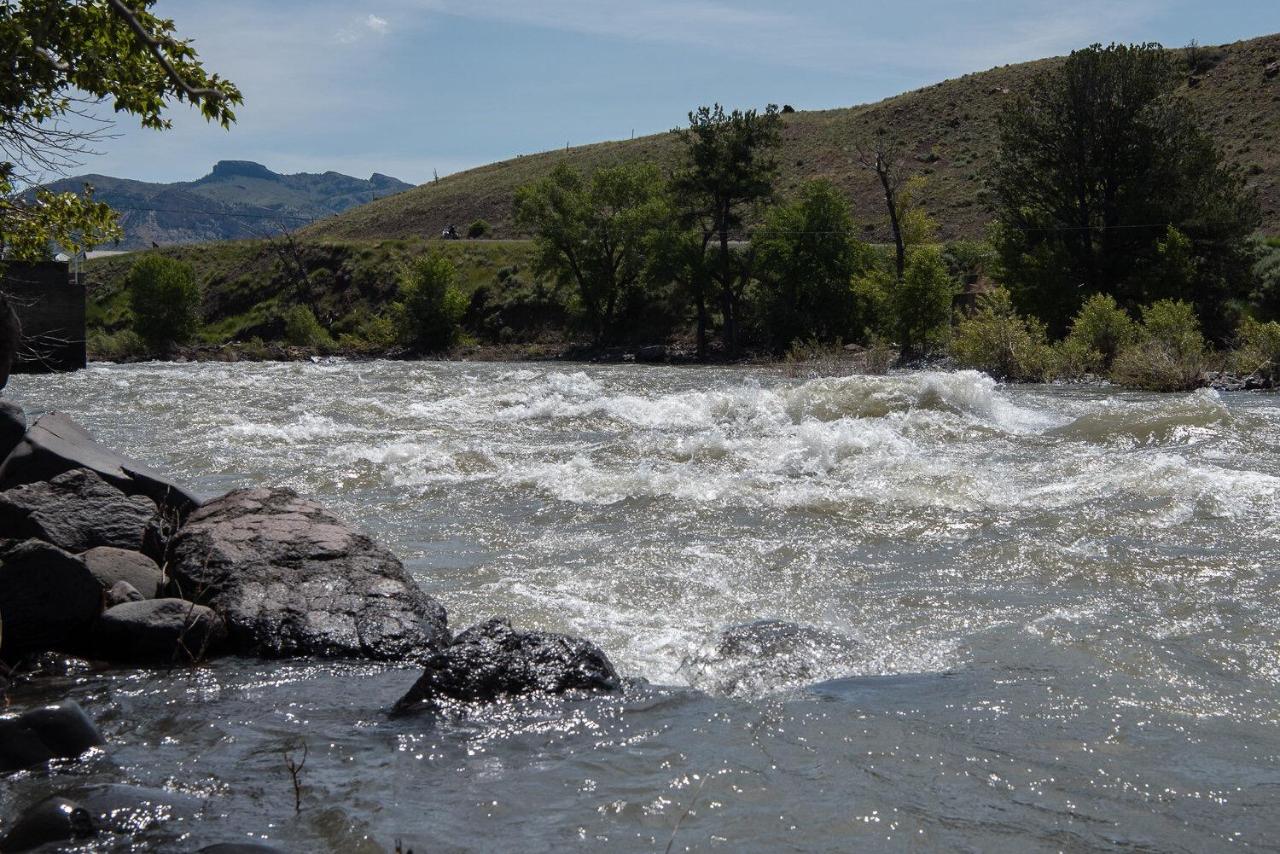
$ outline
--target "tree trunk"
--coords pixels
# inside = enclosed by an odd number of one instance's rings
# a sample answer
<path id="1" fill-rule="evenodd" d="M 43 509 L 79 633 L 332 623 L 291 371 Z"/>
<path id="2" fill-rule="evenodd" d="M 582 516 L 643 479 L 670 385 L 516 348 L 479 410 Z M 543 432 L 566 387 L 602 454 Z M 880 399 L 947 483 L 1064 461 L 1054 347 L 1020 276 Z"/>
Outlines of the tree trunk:
<path id="1" fill-rule="evenodd" d="M 901 231 L 901 226 L 896 205 L 896 199 L 890 178 L 888 167 L 878 157 L 876 171 L 884 191 L 896 253 L 895 258 L 897 280 L 901 283 L 905 274 L 905 246 Z"/>

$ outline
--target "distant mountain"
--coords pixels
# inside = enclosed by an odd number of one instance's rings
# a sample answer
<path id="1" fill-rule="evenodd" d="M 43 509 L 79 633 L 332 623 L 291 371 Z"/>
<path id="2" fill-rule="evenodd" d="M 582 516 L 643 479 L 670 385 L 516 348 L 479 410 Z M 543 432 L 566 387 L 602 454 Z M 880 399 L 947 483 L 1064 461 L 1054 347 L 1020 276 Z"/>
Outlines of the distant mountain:
<path id="1" fill-rule="evenodd" d="M 195 181 L 161 184 L 90 174 L 64 179 L 46 185 L 50 190 L 80 192 L 87 183 L 94 188 L 96 198 L 118 210 L 125 235 L 116 248 L 128 249 L 219 240 L 260 237 L 295 228 L 366 203 L 413 188 L 411 184 L 375 172 L 367 181 L 335 172 L 280 174 L 252 161 L 219 161 L 209 174 Z"/>

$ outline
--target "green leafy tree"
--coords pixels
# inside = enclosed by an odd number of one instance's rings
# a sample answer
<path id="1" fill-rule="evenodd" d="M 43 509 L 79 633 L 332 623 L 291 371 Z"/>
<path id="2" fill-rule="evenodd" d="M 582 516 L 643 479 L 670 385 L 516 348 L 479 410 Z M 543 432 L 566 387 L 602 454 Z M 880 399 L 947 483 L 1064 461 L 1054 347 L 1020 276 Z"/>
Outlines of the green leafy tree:
<path id="1" fill-rule="evenodd" d="M 1139 337 L 1139 328 L 1130 315 L 1108 294 L 1095 294 L 1086 300 L 1071 322 L 1070 331 L 1061 344 L 1064 372 L 1073 375 L 1108 371 L 1122 348 L 1134 342 Z"/>
<path id="2" fill-rule="evenodd" d="M 823 180 L 805 184 L 794 202 L 774 208 L 752 242 L 757 251 L 757 275 L 767 295 L 767 324 L 776 350 L 783 351 L 797 339 L 813 339 L 823 344 L 849 339 L 861 332 L 859 305 L 851 284 L 854 275 L 868 267 L 866 248 L 851 236 L 853 225 L 848 202 L 832 184 Z"/>
<path id="3" fill-rule="evenodd" d="M 894 290 L 893 297 L 899 343 L 903 359 L 927 356 L 945 346 L 949 337 L 953 300 L 959 289 L 950 274 L 938 247 L 924 246 L 909 253 L 904 277 Z"/>
<path id="4" fill-rule="evenodd" d="M 188 343 L 200 328 L 200 291 L 190 265 L 159 254 L 146 254 L 135 263 L 125 278 L 125 285 L 129 292 L 134 330 L 144 343 L 153 348 L 163 348 L 171 345 Z"/>
<path id="5" fill-rule="evenodd" d="M 450 260 L 440 253 L 431 252 L 415 260 L 402 271 L 400 282 L 400 300 L 398 312 L 401 318 L 402 338 L 408 345 L 421 352 L 437 352 L 447 349 L 457 341 L 460 331 L 460 324 L 467 307 L 467 300 L 456 285 L 457 271 Z"/>
<path id="6" fill-rule="evenodd" d="M 741 236 L 746 216 L 773 197 L 778 168 L 776 153 L 781 144 L 782 119 L 776 106 L 770 104 L 762 114 L 754 110 L 727 112 L 718 104 L 689 113 L 689 127 L 675 131 L 684 145 L 684 161 L 671 182 L 685 223 L 695 234 L 704 255 L 711 254 L 703 269 L 718 288 L 724 343 L 731 356 L 738 352 L 737 312 L 745 291 L 752 278 L 754 253 L 740 251 L 733 246 L 734 237 Z M 699 358 L 705 358 L 708 308 L 705 292 L 696 292 L 699 335 L 697 345 Z"/>
<path id="7" fill-rule="evenodd" d="M 1238 172 L 1224 165 L 1189 103 L 1175 92 L 1177 74 L 1171 56 L 1158 45 L 1150 45 L 1093 47 L 1073 52 L 1065 62 L 1037 75 L 1026 95 L 1011 102 L 999 117 L 999 152 L 989 177 L 997 209 L 996 245 L 1017 305 L 1044 318 L 1053 333 L 1062 334 L 1085 294 L 1110 293 L 1128 310 L 1165 297 L 1192 301 L 1214 336 L 1230 333 L 1230 301 L 1247 295 L 1250 257 L 1247 239 L 1259 222 L 1258 208 Z M 1176 262 L 1182 275 L 1170 278 L 1165 273 Z"/>
<path id="8" fill-rule="evenodd" d="M 164 114 L 171 99 L 192 103 L 209 120 L 228 126 L 235 118 L 232 108 L 243 100 L 236 86 L 205 70 L 190 42 L 177 37 L 173 22 L 152 13 L 154 0 L 27 0 L 0 4 L 0 101 L 0 247 L 11 257 L 39 257 L 51 241 L 74 253 L 120 235 L 106 206 L 92 200 L 92 194 L 18 193 L 19 184 L 38 173 L 62 171 L 78 163 L 102 134 L 101 129 L 84 131 L 85 122 L 67 121 L 85 113 L 88 104 L 105 98 L 116 112 L 134 114 L 145 127 L 163 129 L 171 124 Z"/>
<path id="9" fill-rule="evenodd" d="M 562 162 L 545 178 L 517 190 L 514 213 L 517 223 L 533 232 L 537 254 L 535 264 L 538 271 L 555 275 L 561 282 L 574 285 L 597 346 L 613 339 L 619 307 L 642 282 L 654 233 L 669 216 L 659 175 L 654 166 L 630 165 L 599 169 L 587 179 Z"/>

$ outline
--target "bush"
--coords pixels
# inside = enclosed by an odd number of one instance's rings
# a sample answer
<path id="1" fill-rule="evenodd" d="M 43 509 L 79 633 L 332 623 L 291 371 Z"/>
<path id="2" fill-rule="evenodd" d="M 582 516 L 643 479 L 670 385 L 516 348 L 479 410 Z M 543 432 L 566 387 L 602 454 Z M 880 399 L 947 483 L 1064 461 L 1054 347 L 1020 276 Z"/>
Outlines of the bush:
<path id="1" fill-rule="evenodd" d="M 1027 381 L 1042 381 L 1050 371 L 1053 359 L 1044 324 L 1033 317 L 1024 317 L 1015 310 L 1009 292 L 1002 287 L 979 296 L 976 310 L 958 323 L 952 342 L 951 351 L 958 364 L 983 371 L 1000 380 Z"/>
<path id="2" fill-rule="evenodd" d="M 482 238 L 489 233 L 490 229 L 489 223 L 482 219 L 477 219 L 468 226 L 466 234 L 468 238 L 475 239 Z"/>
<path id="3" fill-rule="evenodd" d="M 1153 391 L 1182 391 L 1199 387 L 1203 382 L 1207 348 L 1194 310 L 1190 304 L 1180 301 L 1162 300 L 1142 309 L 1143 320 L 1139 340 L 1121 349 L 1112 367 L 1112 381 L 1129 387 Z"/>
<path id="4" fill-rule="evenodd" d="M 461 321 L 469 302 L 455 285 L 456 269 L 448 259 L 439 253 L 432 252 L 417 259 L 403 270 L 400 283 L 401 300 L 395 310 L 399 317 L 402 341 L 421 352 L 436 352 L 447 349 L 455 343 L 458 337 Z"/>
<path id="5" fill-rule="evenodd" d="M 1247 317 L 1242 323 L 1237 334 L 1236 348 L 1231 357 L 1232 370 L 1244 375 L 1258 374 L 1274 384 L 1280 379 L 1280 324 L 1275 321 L 1261 322 Z"/>
<path id="6" fill-rule="evenodd" d="M 322 327 L 309 307 L 301 305 L 295 305 L 284 314 L 284 335 L 287 343 L 294 346 L 314 348 L 324 350 L 330 348 L 333 343 L 330 333 Z"/>
<path id="7" fill-rule="evenodd" d="M 854 313 L 855 337 L 860 343 L 871 344 L 894 336 L 897 331 L 897 321 L 894 309 L 895 280 L 893 274 L 887 270 L 875 268 L 853 277 L 851 284 L 855 308 Z"/>
<path id="8" fill-rule="evenodd" d="M 94 330 L 88 337 L 86 344 L 88 358 L 93 361 L 104 361 L 117 362 L 144 357 L 148 351 L 146 346 L 138 334 L 132 330 L 123 330 L 109 335 L 100 330 Z"/>
<path id="9" fill-rule="evenodd" d="M 1069 333 L 1060 345 L 1063 372 L 1069 375 L 1102 372 L 1109 370 L 1120 350 L 1138 339 L 1139 331 L 1136 322 L 1107 294 L 1095 294 L 1086 301 L 1071 322 Z"/>
<path id="10" fill-rule="evenodd" d="M 945 347 L 950 335 L 952 303 L 958 289 L 936 247 L 929 246 L 915 249 L 910 254 L 903 279 L 896 287 L 893 300 L 900 346 L 903 358 L 926 356 Z"/>
<path id="11" fill-rule="evenodd" d="M 200 292 L 190 265 L 158 254 L 147 254 L 135 263 L 126 278 L 125 285 L 130 292 L 130 306 L 134 316 L 133 328 L 143 342 L 152 347 L 163 348 L 175 343 L 181 344 L 191 341 L 200 327 Z"/>

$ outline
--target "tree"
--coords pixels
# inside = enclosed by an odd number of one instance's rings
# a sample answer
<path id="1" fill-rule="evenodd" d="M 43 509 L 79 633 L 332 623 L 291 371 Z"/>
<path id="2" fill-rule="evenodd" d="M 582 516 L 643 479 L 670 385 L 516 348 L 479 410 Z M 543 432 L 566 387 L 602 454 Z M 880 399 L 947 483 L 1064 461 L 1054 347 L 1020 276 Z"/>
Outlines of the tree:
<path id="1" fill-rule="evenodd" d="M 649 263 L 647 253 L 653 234 L 669 216 L 657 170 L 649 165 L 628 165 L 599 169 L 587 179 L 562 162 L 545 178 L 517 190 L 514 215 L 518 224 L 533 231 L 537 255 L 534 263 L 539 272 L 554 274 L 561 282 L 574 284 L 597 346 L 612 340 L 619 306 L 640 283 Z"/>
<path id="2" fill-rule="evenodd" d="M 705 270 L 718 287 L 724 341 L 730 356 L 738 350 L 736 315 L 743 293 L 752 277 L 753 252 L 735 252 L 732 241 L 741 234 L 747 213 L 773 197 L 778 165 L 775 154 L 781 143 L 782 120 L 776 106 L 768 105 L 763 113 L 735 110 L 729 114 L 718 104 L 689 113 L 689 127 L 674 131 L 684 144 L 684 163 L 673 179 L 673 189 L 679 201 L 683 222 L 696 233 L 704 255 L 714 253 Z M 705 359 L 706 347 L 707 308 L 704 294 L 697 306 L 699 318 L 698 356 Z"/>
<path id="3" fill-rule="evenodd" d="M 857 148 L 857 162 L 863 169 L 873 172 L 881 184 L 895 248 L 895 268 L 898 281 L 903 279 L 906 266 L 906 241 L 904 237 L 899 195 L 907 179 L 901 143 L 889 137 L 885 129 L 879 128 L 871 144 Z"/>
<path id="4" fill-rule="evenodd" d="M 823 180 L 805 184 L 795 202 L 774 208 L 752 242 L 757 248 L 757 275 L 768 295 L 768 324 L 775 349 L 783 350 L 795 340 L 811 338 L 827 344 L 861 333 L 862 325 L 857 317 L 858 303 L 850 281 L 867 266 L 866 249 L 852 237 L 853 224 L 848 202 L 832 184 Z"/>
<path id="5" fill-rule="evenodd" d="M 893 298 L 902 360 L 929 355 L 942 347 L 949 337 L 952 306 L 958 287 L 950 275 L 939 249 L 932 246 L 918 247 L 909 254 L 904 277 L 893 292 Z"/>
<path id="6" fill-rule="evenodd" d="M 957 323 L 951 351 L 959 365 L 981 370 L 1002 381 L 1038 381 L 1043 379 L 1050 368 L 1052 352 L 1042 323 L 1033 317 L 1025 317 L 1017 312 L 1006 289 L 998 288 L 979 296 L 975 310 Z"/>
<path id="7" fill-rule="evenodd" d="M 431 252 L 417 259 L 402 271 L 400 282 L 400 302 L 398 312 L 402 320 L 402 336 L 409 345 L 422 352 L 436 352 L 447 349 L 457 341 L 461 320 L 467 308 L 467 299 L 456 286 L 456 269 L 450 260 L 438 252 Z"/>
<path id="8" fill-rule="evenodd" d="M 108 99 L 114 112 L 135 114 L 145 127 L 164 129 L 171 124 L 164 114 L 171 99 L 192 103 L 209 120 L 227 126 L 235 120 L 232 108 L 243 100 L 236 86 L 205 70 L 189 41 L 177 38 L 173 22 L 151 13 L 154 0 L 24 0 L 0 4 L 0 65 L 5 69 L 0 88 L 0 248 L 13 257 L 34 256 L 52 241 L 73 252 L 119 235 L 107 208 L 87 194 L 18 193 L 19 186 L 48 171 L 59 172 L 77 164 L 101 135 L 101 126 L 83 130 L 84 122 L 68 123 L 70 117 L 85 116 L 93 103 Z"/>
<path id="9" fill-rule="evenodd" d="M 989 177 L 997 208 L 996 245 L 1016 303 L 1044 319 L 1054 334 L 1060 334 L 1086 294 L 1111 294 L 1129 311 L 1160 298 L 1191 299 L 1215 336 L 1229 333 L 1228 301 L 1246 296 L 1250 255 L 1246 239 L 1260 221 L 1257 205 L 1245 191 L 1242 176 L 1224 165 L 1187 101 L 1175 93 L 1177 75 L 1170 55 L 1157 45 L 1093 47 L 1073 52 L 1064 63 L 1038 75 L 1026 94 L 1005 107 L 999 118 L 999 151 Z M 1174 282 L 1164 275 L 1169 261 L 1183 261 L 1188 276 Z"/>
<path id="10" fill-rule="evenodd" d="M 147 254 L 134 263 L 124 282 L 130 294 L 130 305 L 134 318 L 134 330 L 147 345 L 156 348 L 187 343 L 194 337 L 200 326 L 200 292 L 190 265 L 159 254 Z"/>

